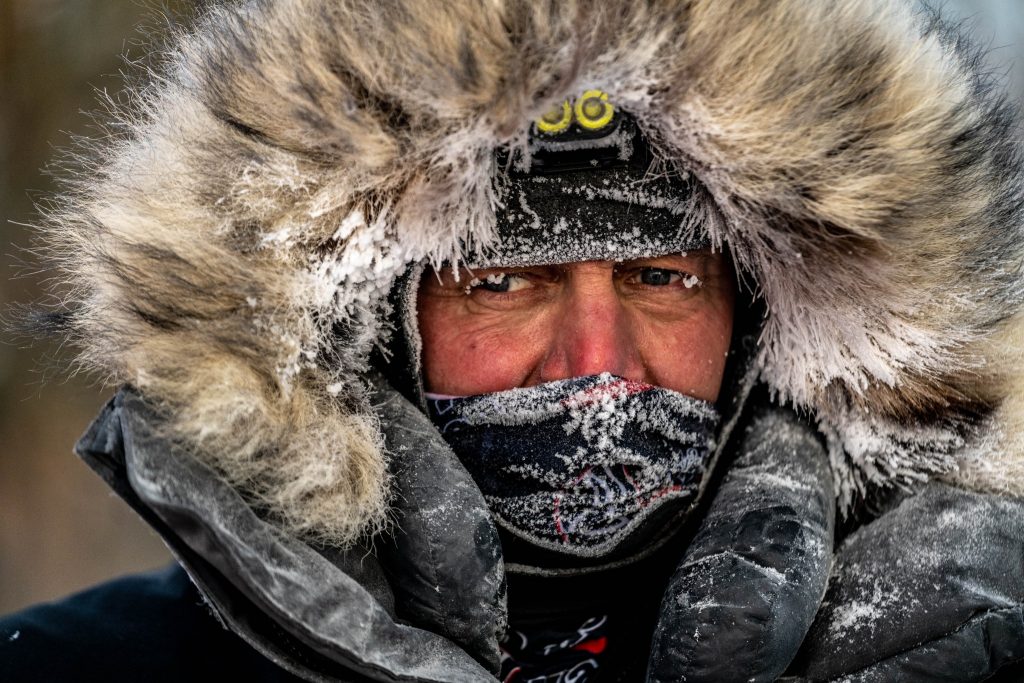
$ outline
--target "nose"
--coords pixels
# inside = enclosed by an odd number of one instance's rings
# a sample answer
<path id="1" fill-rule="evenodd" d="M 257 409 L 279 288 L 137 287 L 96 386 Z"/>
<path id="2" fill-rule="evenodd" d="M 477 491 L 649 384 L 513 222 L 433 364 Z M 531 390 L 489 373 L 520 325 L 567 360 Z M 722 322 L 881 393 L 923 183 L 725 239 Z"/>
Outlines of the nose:
<path id="1" fill-rule="evenodd" d="M 578 280 L 568 288 L 561 307 L 559 324 L 553 334 L 540 370 L 540 380 L 546 382 L 607 372 L 636 381 L 647 381 L 646 373 L 638 347 L 636 333 L 629 312 L 624 306 L 610 277 L 605 277 L 599 282 Z"/>

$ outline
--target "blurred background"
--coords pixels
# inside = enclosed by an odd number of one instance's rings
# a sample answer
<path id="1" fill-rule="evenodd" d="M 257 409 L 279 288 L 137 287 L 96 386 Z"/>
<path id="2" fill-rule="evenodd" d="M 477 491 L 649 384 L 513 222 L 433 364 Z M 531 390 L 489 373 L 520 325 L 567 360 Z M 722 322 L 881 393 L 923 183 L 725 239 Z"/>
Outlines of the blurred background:
<path id="1" fill-rule="evenodd" d="M 52 599 L 116 575 L 159 566 L 171 558 L 157 537 L 71 453 L 71 447 L 112 391 L 96 386 L 88 376 L 68 378 L 58 367 L 55 345 L 37 342 L 30 346 L 0 342 L 0 614 L 37 602 Z M 43 265 L 30 251 L 36 217 L 32 200 L 42 200 L 54 185 L 42 169 L 74 135 L 91 134 L 89 119 L 83 112 L 96 110 L 96 89 L 116 93 L 121 87 L 120 68 L 145 52 L 137 25 L 157 34 L 172 18 L 187 13 L 199 0 L 166 0 L 162 5 L 140 0 L 0 0 L 0 299 L 0 311 L 14 302 L 45 302 Z M 983 43 L 989 48 L 993 68 L 1018 93 L 1022 70 L 1017 66 L 1024 6 L 1020 0 L 949 0 L 941 4 L 945 13 L 973 22 Z"/>
<path id="2" fill-rule="evenodd" d="M 164 565 L 171 558 L 158 539 L 70 450 L 111 392 L 83 376 L 67 379 L 56 361 L 57 346 L 43 343 L 20 344 L 5 333 L 0 344 L 0 614 L 60 596 L 118 574 Z M 157 32 L 189 3 L 183 1 L 161 5 L 124 0 L 0 0 L 0 287 L 0 311 L 14 302 L 40 302 L 44 297 L 45 274 L 39 272 L 43 264 L 30 253 L 36 216 L 32 201 L 43 200 L 54 184 L 42 169 L 54 157 L 55 149 L 69 145 L 71 135 L 91 134 L 89 118 L 82 112 L 96 110 L 96 89 L 118 92 L 125 59 L 141 55 L 143 37 L 135 27 Z"/>

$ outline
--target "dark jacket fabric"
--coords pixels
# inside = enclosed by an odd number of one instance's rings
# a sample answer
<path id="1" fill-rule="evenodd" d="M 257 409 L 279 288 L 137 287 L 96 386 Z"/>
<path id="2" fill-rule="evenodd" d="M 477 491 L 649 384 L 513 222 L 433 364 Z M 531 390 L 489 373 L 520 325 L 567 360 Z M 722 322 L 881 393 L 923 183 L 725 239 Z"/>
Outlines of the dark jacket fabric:
<path id="1" fill-rule="evenodd" d="M 111 581 L 52 603 L 39 605 L 0 619 L 0 680 L 11 683 L 34 683 L 44 681 L 127 681 L 245 680 L 257 683 L 282 683 L 299 680 L 274 664 L 218 621 L 180 565 L 174 564 L 164 569 Z"/>
<path id="2" fill-rule="evenodd" d="M 503 680 L 516 681 L 525 664 L 575 680 L 604 683 L 778 679 L 790 667 L 789 680 L 837 680 L 871 665 L 859 680 L 975 681 L 1016 671 L 1024 655 L 1024 592 L 1014 560 L 1023 548 L 1024 504 L 946 487 L 915 495 L 849 535 L 841 548 L 838 581 L 822 599 L 832 553 L 832 497 L 820 442 L 811 426 L 766 405 L 759 391 L 741 425 L 711 497 L 681 532 L 651 557 L 632 565 L 582 576 L 509 576 L 509 632 L 503 650 L 519 660 L 512 667 L 501 661 Z M 5 680 L 58 680 L 71 670 L 83 679 L 130 680 L 205 676 L 220 670 L 261 680 L 360 681 L 489 681 L 499 670 L 480 634 L 503 627 L 504 617 L 479 599 L 505 589 L 490 583 L 497 540 L 491 533 L 460 535 L 474 524 L 447 516 L 432 526 L 429 510 L 408 507 L 399 531 L 351 554 L 305 544 L 280 534 L 215 474 L 161 438 L 160 416 L 129 390 L 117 394 L 78 445 L 78 452 L 131 506 L 160 532 L 183 566 L 107 584 L 56 604 L 37 607 L 1 620 Z M 394 392 L 382 411 L 396 452 L 406 452 L 414 486 L 399 487 L 420 507 L 483 509 L 482 501 L 460 497 L 458 461 L 444 459 L 424 415 Z M 947 528 L 958 537 L 969 531 L 975 537 L 963 552 L 943 548 Z M 428 607 L 408 584 L 427 576 L 425 596 L 442 598 Z M 917 534 L 931 542 L 920 549 L 939 559 L 923 561 L 913 543 Z M 579 643 L 565 626 L 608 623 L 608 629 L 579 628 Z M 561 656 L 535 658 L 542 639 Z M 929 519 L 950 518 L 942 525 L 920 527 L 922 505 Z M 867 652 L 847 639 L 875 639 Z M 439 591 L 434 582 L 453 580 L 452 590 Z M 474 558 L 488 559 L 474 572 Z M 864 619 L 879 621 L 867 631 Z M 890 516 L 905 507 L 910 515 Z"/>

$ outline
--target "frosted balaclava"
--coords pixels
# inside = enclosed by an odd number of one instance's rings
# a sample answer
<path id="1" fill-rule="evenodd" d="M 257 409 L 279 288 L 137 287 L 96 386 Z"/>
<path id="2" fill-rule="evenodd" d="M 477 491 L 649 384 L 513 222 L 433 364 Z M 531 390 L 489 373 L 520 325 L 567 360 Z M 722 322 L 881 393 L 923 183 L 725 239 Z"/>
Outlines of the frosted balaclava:
<path id="1" fill-rule="evenodd" d="M 671 521 L 698 496 L 714 445 L 719 416 L 714 404 L 672 391 L 604 373 L 468 397 L 447 397 L 425 394 L 429 416 L 480 487 L 496 520 L 507 532 L 539 548 L 578 558 L 602 558 L 640 549 L 653 536 L 660 536 Z"/>

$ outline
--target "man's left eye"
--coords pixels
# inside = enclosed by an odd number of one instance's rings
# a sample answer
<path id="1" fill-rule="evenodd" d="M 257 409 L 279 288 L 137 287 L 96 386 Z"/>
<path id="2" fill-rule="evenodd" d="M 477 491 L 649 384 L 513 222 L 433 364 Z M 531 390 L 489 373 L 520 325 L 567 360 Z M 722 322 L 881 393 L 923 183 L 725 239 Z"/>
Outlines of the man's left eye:
<path id="1" fill-rule="evenodd" d="M 677 271 L 663 268 L 642 268 L 638 274 L 639 282 L 644 285 L 659 287 L 673 285 L 682 285 L 688 289 L 702 284 L 698 277 Z"/>

